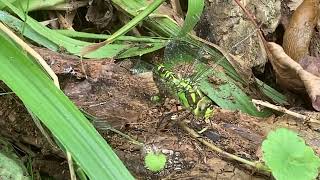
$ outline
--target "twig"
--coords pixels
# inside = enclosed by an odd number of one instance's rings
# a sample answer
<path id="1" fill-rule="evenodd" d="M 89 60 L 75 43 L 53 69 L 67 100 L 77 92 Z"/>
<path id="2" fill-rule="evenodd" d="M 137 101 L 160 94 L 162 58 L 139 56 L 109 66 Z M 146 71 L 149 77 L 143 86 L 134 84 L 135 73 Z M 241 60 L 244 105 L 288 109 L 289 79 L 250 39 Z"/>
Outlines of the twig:
<path id="1" fill-rule="evenodd" d="M 3 93 L 0 93 L 0 96 L 5 95 L 14 94 L 14 92 L 7 92 Z"/>
<path id="2" fill-rule="evenodd" d="M 243 6 L 239 0 L 234 0 L 238 5 L 244 12 L 248 17 L 255 27 L 255 28 L 259 29 L 257 32 L 259 37 L 260 37 L 261 40 L 265 50 L 268 58 L 273 67 L 277 67 L 274 64 L 274 58 L 270 51 L 268 47 L 268 43 L 266 39 L 264 37 L 262 32 L 259 27 L 258 26 L 257 22 L 255 20 L 254 16 Z"/>
<path id="3" fill-rule="evenodd" d="M 256 31 L 258 32 L 258 34 L 260 37 L 266 49 L 268 49 L 267 46 L 267 42 L 263 35 L 263 33 L 261 32 L 260 28 L 257 23 L 256 20 L 256 19 L 243 5 L 239 0 L 234 0 L 238 5 L 244 12 L 248 17 L 255 27 L 255 28 L 260 30 Z"/>
<path id="4" fill-rule="evenodd" d="M 229 158 L 245 164 L 246 164 L 259 170 L 261 170 L 269 172 L 268 168 L 262 164 L 258 162 L 253 162 L 242 158 L 224 151 L 213 144 L 207 141 L 200 136 L 197 132 L 192 129 L 188 127 L 184 121 L 179 121 L 178 124 L 194 138 L 196 139 L 214 151 L 219 153 Z"/>
<path id="5" fill-rule="evenodd" d="M 72 157 L 70 152 L 69 151 L 65 152 L 67 153 L 67 159 L 69 167 L 70 173 L 70 179 L 73 180 L 77 180 L 76 175 L 74 169 L 74 167 Z"/>
<path id="6" fill-rule="evenodd" d="M 100 119 L 88 113 L 83 110 L 80 111 L 86 116 L 87 120 L 88 119 L 92 122 L 95 127 L 95 128 L 103 130 L 109 130 L 120 135 L 121 136 L 129 140 L 130 143 L 140 146 L 142 146 L 145 144 L 134 139 L 130 136 L 114 128 L 109 124 L 108 124 L 106 120 L 102 119 Z"/>
<path id="7" fill-rule="evenodd" d="M 245 13 L 255 26 L 258 27 L 258 26 L 255 20 L 256 20 L 255 16 L 247 10 L 239 0 L 235 0 L 235 1 L 238 5 Z"/>
<path id="8" fill-rule="evenodd" d="M 125 134 L 118 130 L 112 127 L 110 126 L 112 125 L 105 125 L 105 127 L 100 127 L 96 124 L 99 123 L 105 123 L 103 124 L 107 123 L 104 121 L 94 121 L 94 122 L 97 127 L 97 129 L 105 130 L 109 130 L 117 134 L 118 134 L 123 137 L 129 140 L 130 143 L 131 141 L 131 143 L 139 146 L 143 146 L 144 144 L 134 139 L 130 136 L 126 134 Z"/>
<path id="9" fill-rule="evenodd" d="M 305 115 L 300 114 L 289 110 L 284 107 L 280 106 L 277 106 L 272 104 L 268 102 L 265 102 L 260 100 L 252 99 L 252 102 L 257 105 L 259 105 L 270 108 L 271 109 L 290 115 L 299 119 L 301 119 L 305 121 L 306 122 L 311 123 L 315 123 L 320 124 L 320 121 L 318 120 Z"/>

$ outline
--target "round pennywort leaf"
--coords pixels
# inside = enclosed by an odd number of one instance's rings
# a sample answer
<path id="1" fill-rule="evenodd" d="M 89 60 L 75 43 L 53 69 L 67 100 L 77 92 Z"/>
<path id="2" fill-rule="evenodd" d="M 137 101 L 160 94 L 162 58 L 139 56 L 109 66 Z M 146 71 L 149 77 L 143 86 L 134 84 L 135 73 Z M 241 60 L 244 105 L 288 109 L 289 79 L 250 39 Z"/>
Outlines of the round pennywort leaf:
<path id="1" fill-rule="evenodd" d="M 263 157 L 266 164 L 271 170 L 274 177 L 278 180 L 311 180 L 316 178 L 318 174 L 318 169 L 320 166 L 320 161 L 319 157 L 315 155 L 311 147 L 307 146 L 302 138 L 297 135 L 296 133 L 284 128 L 280 128 L 275 131 L 270 132 L 266 140 L 262 143 Z"/>
<path id="2" fill-rule="evenodd" d="M 166 160 L 166 156 L 164 154 L 160 153 L 149 152 L 145 157 L 145 164 L 146 168 L 150 170 L 150 171 L 157 172 L 163 170 L 164 166 L 165 168 Z"/>

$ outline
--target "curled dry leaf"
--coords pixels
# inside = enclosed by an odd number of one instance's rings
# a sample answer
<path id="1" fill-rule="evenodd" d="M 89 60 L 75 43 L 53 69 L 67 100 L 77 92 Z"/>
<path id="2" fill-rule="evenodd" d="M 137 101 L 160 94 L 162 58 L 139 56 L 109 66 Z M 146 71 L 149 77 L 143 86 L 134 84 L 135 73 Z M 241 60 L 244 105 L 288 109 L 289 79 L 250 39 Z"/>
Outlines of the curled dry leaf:
<path id="1" fill-rule="evenodd" d="M 283 48 L 287 55 L 291 57 L 294 60 L 298 62 L 304 57 L 309 55 L 309 48 L 312 36 L 314 35 L 314 31 L 317 24 L 319 13 L 319 0 L 304 0 L 302 4 L 296 9 L 291 18 L 288 26 L 285 32 L 283 39 Z"/>
<path id="2" fill-rule="evenodd" d="M 287 5 L 289 7 L 290 11 L 292 11 L 296 10 L 299 5 L 304 1 L 302 0 L 290 0 Z"/>
<path id="3" fill-rule="evenodd" d="M 320 58 L 318 57 L 306 56 L 306 57 L 300 60 L 299 63 L 303 68 L 305 70 L 319 77 L 320 77 Z"/>
<path id="4" fill-rule="evenodd" d="M 320 111 L 320 77 L 313 74 L 304 69 L 300 64 L 296 62 L 285 53 L 281 46 L 275 43 L 269 42 L 268 47 L 271 53 L 274 58 L 272 64 L 276 72 L 277 76 L 277 82 L 286 89 L 295 91 L 301 93 L 305 91 L 309 95 L 312 105 L 315 110 Z"/>
<path id="5" fill-rule="evenodd" d="M 277 80 L 279 84 L 287 89 L 302 93 L 307 93 L 311 99 L 312 105 L 316 110 L 320 111 L 320 58 L 310 56 L 309 48 L 311 40 L 315 33 L 315 28 L 319 18 L 319 4 L 320 0 L 304 0 L 297 8 L 291 17 L 290 22 L 285 32 L 283 39 L 283 49 L 279 45 L 272 43 L 268 44 L 270 50 L 275 59 L 272 64 L 277 74 Z"/>
<path id="6" fill-rule="evenodd" d="M 302 4 L 303 0 L 290 0 L 287 5 L 290 11 L 294 11 L 295 10 Z M 320 28 L 320 19 L 318 19 L 317 26 L 318 31 Z"/>
<path id="7" fill-rule="evenodd" d="M 91 22 L 96 25 L 98 29 L 100 29 L 105 30 L 108 26 L 111 20 L 112 20 L 113 12 L 113 8 L 111 4 L 110 0 L 90 0 L 89 3 L 89 7 L 87 13 L 85 17 L 87 21 Z"/>
<path id="8" fill-rule="evenodd" d="M 306 90 L 306 92 L 308 93 L 310 100 L 311 98 L 312 105 L 315 110 L 320 111 L 320 78 L 302 69 L 299 74 L 301 79 L 305 86 Z"/>

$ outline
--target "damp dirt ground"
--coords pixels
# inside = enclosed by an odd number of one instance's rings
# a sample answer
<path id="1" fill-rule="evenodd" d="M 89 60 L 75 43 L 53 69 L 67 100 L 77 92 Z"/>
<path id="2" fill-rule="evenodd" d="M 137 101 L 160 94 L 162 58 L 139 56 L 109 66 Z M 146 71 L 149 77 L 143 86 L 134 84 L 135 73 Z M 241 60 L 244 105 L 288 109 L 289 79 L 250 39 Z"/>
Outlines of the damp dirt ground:
<path id="1" fill-rule="evenodd" d="M 59 76 L 61 86 L 66 95 L 81 109 L 90 114 L 100 119 L 93 122 L 99 132 L 113 148 L 116 153 L 136 179 L 206 179 L 245 180 L 272 179 L 269 173 L 258 172 L 254 169 L 216 153 L 189 135 L 172 117 L 176 116 L 178 120 L 184 120 L 190 128 L 199 131 L 206 127 L 209 128 L 201 134 L 202 138 L 222 149 L 237 156 L 254 161 L 261 159 L 261 143 L 269 131 L 278 127 L 286 127 L 294 130 L 299 133 L 314 150 L 319 154 L 320 148 L 319 134 L 298 120 L 287 116 L 272 116 L 268 118 L 257 118 L 246 115 L 240 112 L 233 112 L 217 108 L 209 123 L 206 123 L 182 110 L 175 98 L 162 96 L 160 101 L 151 101 L 152 97 L 162 92 L 151 72 L 135 75 L 130 70 L 133 64 L 129 61 L 115 62 L 108 60 L 91 61 L 80 64 L 76 57 L 51 52 L 40 48 L 36 48 L 52 68 Z M 33 172 L 38 174 L 56 179 L 69 179 L 68 165 L 64 153 L 57 148 L 51 145 L 39 129 L 20 100 L 13 94 L 0 96 L 0 136 L 12 144 L 22 159 L 31 159 Z M 122 136 L 106 129 L 110 126 L 130 136 L 134 139 L 144 143 L 145 147 L 151 147 L 161 151 L 167 155 L 168 159 L 165 169 L 157 173 L 153 173 L 145 168 L 143 159 L 144 149 L 132 143 Z M 4 84 L 0 85 L 2 92 L 11 91 Z"/>

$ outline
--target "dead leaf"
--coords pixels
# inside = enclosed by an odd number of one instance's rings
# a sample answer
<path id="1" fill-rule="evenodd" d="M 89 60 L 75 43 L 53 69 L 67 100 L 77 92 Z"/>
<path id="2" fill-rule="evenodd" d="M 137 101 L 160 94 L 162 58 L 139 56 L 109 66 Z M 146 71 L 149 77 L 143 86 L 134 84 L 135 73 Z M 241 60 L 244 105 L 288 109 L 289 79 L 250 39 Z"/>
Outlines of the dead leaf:
<path id="1" fill-rule="evenodd" d="M 275 43 L 269 42 L 268 47 L 272 54 L 274 58 L 272 65 L 276 72 L 277 78 L 277 82 L 283 87 L 289 90 L 292 90 L 296 92 L 302 93 L 306 92 L 309 96 L 312 103 L 313 108 L 318 111 L 320 111 L 320 77 L 313 74 L 304 69 L 300 64 L 296 62 L 286 54 L 281 46 Z"/>
<path id="2" fill-rule="evenodd" d="M 317 57 L 307 56 L 303 58 L 299 61 L 299 63 L 302 67 L 302 68 L 310 73 L 314 74 L 316 76 L 320 77 L 320 57 Z"/>
<path id="3" fill-rule="evenodd" d="M 93 0 L 89 1 L 89 7 L 87 13 L 85 17 L 87 21 L 91 22 L 96 25 L 98 29 L 102 29 L 103 30 L 108 27 L 109 24 L 112 19 L 113 15 L 113 8 L 111 4 L 110 0 Z"/>
<path id="4" fill-rule="evenodd" d="M 304 1 L 302 0 L 291 0 L 288 4 L 287 6 L 289 7 L 290 11 L 292 11 L 296 10 L 299 5 Z"/>
<path id="5" fill-rule="evenodd" d="M 283 37 L 283 42 L 282 46 L 287 55 L 291 57 L 294 60 L 299 62 L 304 57 L 309 55 L 309 48 L 312 37 L 313 37 L 315 28 L 318 20 L 319 12 L 319 4 L 320 0 L 304 0 L 302 4 L 296 9 L 291 18 Z"/>

